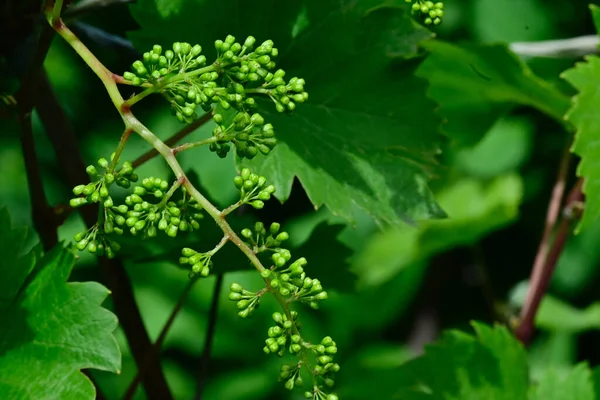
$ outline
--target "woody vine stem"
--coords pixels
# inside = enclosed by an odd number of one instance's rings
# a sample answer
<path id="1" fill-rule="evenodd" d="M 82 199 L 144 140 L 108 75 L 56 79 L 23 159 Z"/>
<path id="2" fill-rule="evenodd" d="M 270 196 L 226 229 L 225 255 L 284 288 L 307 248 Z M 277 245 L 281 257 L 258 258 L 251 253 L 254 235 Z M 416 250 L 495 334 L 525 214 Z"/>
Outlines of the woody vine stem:
<path id="1" fill-rule="evenodd" d="M 299 360 L 296 365 L 284 365 L 280 376 L 288 390 L 302 384 L 301 369 L 311 377 L 311 390 L 305 391 L 305 397 L 317 400 L 337 400 L 337 395 L 325 392 L 333 383 L 332 374 L 340 368 L 330 357 L 338 351 L 331 337 L 325 337 L 317 346 L 305 341 L 300 334 L 296 312 L 290 309 L 290 302 L 298 300 L 317 308 L 317 302 L 327 297 L 318 280 L 308 278 L 301 267 L 307 262 L 303 257 L 283 268 L 291 256 L 289 251 L 278 246 L 289 237 L 286 232 L 279 232 L 279 224 L 274 223 L 267 229 L 259 222 L 253 231 L 244 228 L 241 238 L 227 222 L 226 215 L 242 204 L 249 204 L 259 209 L 275 190 L 273 186 L 266 186 L 266 179 L 243 169 L 233 182 L 241 193 L 241 200 L 224 210 L 219 210 L 190 182 L 175 155 L 179 152 L 203 145 L 210 145 L 211 150 L 223 158 L 230 149 L 230 143 L 234 144 L 238 156 L 252 158 L 259 152 L 266 154 L 274 147 L 273 128 L 258 114 L 251 115 L 245 111 L 254 105 L 254 98 L 245 95 L 263 94 L 272 99 L 279 112 L 292 110 L 309 96 L 303 90 L 304 81 L 294 77 L 285 84 L 283 71 L 267 72 L 276 65 L 270 58 L 278 54 L 271 41 L 265 42 L 250 54 L 255 38 L 249 37 L 242 45 L 229 35 L 225 41 L 215 41 L 219 59 L 208 66 L 199 46 L 177 43 L 163 55 L 161 46 L 155 46 L 152 52 L 144 53 L 144 62 L 136 61 L 133 65 L 135 73 L 128 72 L 121 76 L 110 72 L 61 20 L 62 0 L 46 2 L 45 14 L 51 26 L 78 54 L 100 79 L 126 127 L 110 161 L 101 158 L 97 164 L 106 171 L 100 175 L 93 165 L 86 170 L 92 179 L 92 184 L 75 186 L 71 206 L 75 207 L 90 203 L 101 203 L 97 226 L 76 236 L 77 248 L 112 257 L 119 246 L 104 235 L 112 233 L 123 233 L 123 228 L 150 237 L 157 235 L 156 224 L 159 220 L 158 229 L 173 237 L 180 231 L 198 229 L 199 210 L 205 210 L 223 232 L 223 239 L 214 249 L 202 254 L 184 247 L 180 263 L 192 265 L 192 274 L 207 276 L 212 265 L 210 258 L 228 242 L 233 243 L 247 258 L 264 279 L 265 288 L 255 293 L 247 291 L 237 284 L 232 284 L 229 298 L 237 302 L 240 316 L 246 317 L 257 307 L 261 296 L 267 292 L 274 296 L 284 312 L 272 315 L 277 325 L 269 329 L 265 352 L 283 355 L 286 344 Z M 217 126 L 211 139 L 170 148 L 133 115 L 131 107 L 148 95 L 159 91 L 170 101 L 174 113 L 181 122 L 194 121 L 194 108 L 199 103 L 207 112 L 215 102 L 225 111 L 232 107 L 239 112 L 227 128 L 221 113 L 213 116 Z M 132 133 L 139 135 L 163 157 L 176 177 L 172 185 L 158 178 L 145 178 L 121 206 L 115 206 L 107 188 L 114 182 L 126 188 L 139 179 L 127 161 L 118 169 L 120 156 Z M 145 87 L 144 91 L 128 100 L 123 99 L 117 83 Z M 227 88 L 217 87 L 218 73 L 233 65 L 237 65 L 226 72 L 231 74 Z M 268 250 L 272 251 L 273 266 L 267 268 L 256 254 Z M 142 200 L 142 196 L 152 196 L 162 200 L 155 205 Z M 184 199 L 176 203 L 172 199 L 177 190 L 182 190 Z M 192 209 L 193 215 L 183 215 L 185 208 Z"/>

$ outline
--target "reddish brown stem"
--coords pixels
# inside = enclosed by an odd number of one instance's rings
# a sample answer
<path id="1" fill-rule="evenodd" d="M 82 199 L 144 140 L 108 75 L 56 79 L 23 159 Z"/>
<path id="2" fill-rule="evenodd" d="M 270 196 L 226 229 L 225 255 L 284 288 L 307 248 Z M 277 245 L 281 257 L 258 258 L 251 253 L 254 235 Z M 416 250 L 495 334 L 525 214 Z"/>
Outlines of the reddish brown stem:
<path id="1" fill-rule="evenodd" d="M 534 320 L 542 299 L 548 288 L 553 273 L 566 242 L 571 232 L 573 219 L 563 216 L 556 232 L 554 241 L 537 274 L 533 271 L 531 276 L 529 289 L 525 304 L 521 311 L 520 319 L 520 323 L 515 333 L 516 337 L 525 345 L 529 344 L 534 331 Z M 584 197 L 582 191 L 582 179 L 579 179 L 569 194 L 567 198 L 566 204 L 563 210 L 567 211 L 575 205 L 583 201 Z"/>
<path id="2" fill-rule="evenodd" d="M 36 100 L 36 85 L 41 73 L 42 65 L 50 46 L 54 33 L 50 27 L 45 26 L 42 32 L 32 61 L 21 81 L 21 85 L 15 96 L 18 110 L 18 116 L 22 131 L 20 136 L 32 209 L 32 218 L 34 227 L 38 234 L 44 250 L 48 251 L 58 243 L 57 229 L 58 225 L 54 217 L 54 213 L 47 200 L 36 154 L 31 117 Z"/>
<path id="3" fill-rule="evenodd" d="M 552 192 L 547 211 L 544 229 L 537 252 L 535 257 L 530 279 L 532 284 L 540 280 L 545 272 L 544 267 L 550 245 L 551 238 L 558 219 L 565 189 L 565 185 L 570 158 L 570 150 L 569 146 L 565 146 L 557 174 L 556 180 Z M 530 288 L 524 305 L 521 311 L 521 318 L 530 315 L 532 311 L 534 291 Z"/>
<path id="4" fill-rule="evenodd" d="M 219 298 L 221 293 L 224 274 L 221 273 L 217 275 L 209 313 L 209 318 L 207 331 L 207 335 L 205 339 L 203 354 L 202 355 L 195 400 L 201 400 L 206 382 L 211 354 L 212 345 L 218 317 L 218 308 Z"/>
<path id="5" fill-rule="evenodd" d="M 167 335 L 174 322 L 176 317 L 182 308 L 187 298 L 197 279 L 192 279 L 188 284 L 180 296 L 178 301 L 161 331 L 157 339 L 145 357 L 145 361 L 142 366 L 138 368 L 138 372 L 127 389 L 123 397 L 123 400 L 128 400 L 133 398 L 136 392 L 138 385 L 142 381 L 148 370 L 148 366 L 156 359 Z"/>

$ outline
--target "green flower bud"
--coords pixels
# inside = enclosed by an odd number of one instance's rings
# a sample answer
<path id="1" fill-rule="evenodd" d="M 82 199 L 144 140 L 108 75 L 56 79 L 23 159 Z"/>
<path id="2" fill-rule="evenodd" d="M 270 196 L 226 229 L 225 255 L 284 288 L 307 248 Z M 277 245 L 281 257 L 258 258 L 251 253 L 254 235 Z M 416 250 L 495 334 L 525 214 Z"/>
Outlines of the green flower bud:
<path id="1" fill-rule="evenodd" d="M 277 312 L 274 312 L 272 316 L 273 320 L 278 324 L 282 324 L 283 322 L 283 315 L 281 313 Z"/>
<path id="2" fill-rule="evenodd" d="M 197 44 L 192 47 L 191 52 L 192 57 L 196 57 L 201 53 L 202 49 L 203 48 L 199 45 Z"/>
<path id="3" fill-rule="evenodd" d="M 233 301 L 238 301 L 242 299 L 242 295 L 239 293 L 234 292 L 230 292 L 228 298 Z"/>
<path id="4" fill-rule="evenodd" d="M 136 77 L 136 75 L 131 72 L 128 71 L 123 74 L 123 78 L 129 81 L 133 81 Z"/>
<path id="5" fill-rule="evenodd" d="M 252 231 L 250 229 L 246 228 L 245 228 L 241 231 L 241 235 L 247 239 L 250 239 L 252 236 Z"/>
<path id="6" fill-rule="evenodd" d="M 80 232 L 75 235 L 74 236 L 74 240 L 77 242 L 79 242 L 83 240 L 87 234 L 86 232 Z"/>
<path id="7" fill-rule="evenodd" d="M 261 272 L 261 277 L 264 279 L 266 279 L 270 277 L 271 275 L 271 270 L 267 269 L 266 269 Z"/>
<path id="8" fill-rule="evenodd" d="M 172 237 L 176 237 L 178 230 L 178 226 L 176 225 L 170 225 L 168 228 L 167 232 L 166 232 L 168 236 Z"/>
<path id="9" fill-rule="evenodd" d="M 245 41 L 244 43 L 244 47 L 248 48 L 252 48 L 254 45 L 256 41 L 256 39 L 252 36 L 248 36 Z"/>
<path id="10" fill-rule="evenodd" d="M 77 186 L 73 188 L 73 191 L 74 195 L 78 196 L 82 194 L 84 189 L 85 189 L 86 185 L 77 185 Z"/>
<path id="11" fill-rule="evenodd" d="M 100 198 L 100 195 L 98 191 L 94 191 L 89 197 L 89 198 L 92 203 L 96 203 L 99 202 Z"/>
<path id="12" fill-rule="evenodd" d="M 232 283 L 230 287 L 230 291 L 233 292 L 238 293 L 242 293 L 243 289 L 243 288 L 240 284 L 236 283 Z"/>
<path id="13" fill-rule="evenodd" d="M 69 203 L 72 208 L 76 208 L 81 206 L 88 203 L 86 202 L 88 202 L 86 198 L 72 198 Z"/>

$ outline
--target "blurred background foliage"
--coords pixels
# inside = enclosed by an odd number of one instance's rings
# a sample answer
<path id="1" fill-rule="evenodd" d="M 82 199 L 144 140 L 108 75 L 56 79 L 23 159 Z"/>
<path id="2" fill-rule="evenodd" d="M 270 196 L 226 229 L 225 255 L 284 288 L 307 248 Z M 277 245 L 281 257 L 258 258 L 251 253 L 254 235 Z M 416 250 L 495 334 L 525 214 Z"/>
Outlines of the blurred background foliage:
<path id="1" fill-rule="evenodd" d="M 299 184 L 295 184 L 290 198 L 283 206 L 272 200 L 263 211 L 245 214 L 239 226 L 255 220 L 279 221 L 291 235 L 296 254 L 306 255 L 314 276 L 322 279 L 332 294 L 319 312 L 303 311 L 303 323 L 309 337 L 333 336 L 338 344 L 341 369 L 337 383 L 340 399 L 383 398 L 394 390 L 396 368 L 449 327 L 470 330 L 468 323 L 474 319 L 490 322 L 522 304 L 526 284 L 543 226 L 547 204 L 567 135 L 556 122 L 529 107 L 516 107 L 502 113 L 477 145 L 460 148 L 444 142 L 440 178 L 433 183 L 436 197 L 450 218 L 380 230 L 366 214 L 357 211 L 357 223 L 352 227 L 323 208 L 315 212 Z M 541 371 L 548 365 L 565 368 L 585 358 L 593 365 L 600 363 L 600 318 L 597 291 L 600 261 L 600 223 L 595 228 L 569 239 L 552 282 L 551 293 L 544 302 L 537 320 L 541 332 L 535 339 L 529 359 L 533 369 Z M 446 0 L 444 23 L 435 28 L 438 38 L 454 43 L 491 44 L 566 38 L 595 33 L 586 0 Z M 275 379 L 281 360 L 263 354 L 261 348 L 276 305 L 266 300 L 252 322 L 238 318 L 225 289 L 221 301 L 205 400 L 240 400 L 292 398 Z M 62 40 L 55 39 L 45 63 L 52 85 L 75 128 L 87 164 L 111 153 L 122 131 L 122 123 L 97 79 Z M 125 244 L 126 266 L 135 286 L 135 294 L 151 337 L 155 339 L 188 281 L 187 272 L 175 265 L 177 248 L 158 242 L 139 244 L 133 241 Z M 207 325 L 207 317 L 215 277 L 198 281 L 166 340 L 160 359 L 176 399 L 192 399 Z M 8 207 L 15 225 L 32 225 L 29 198 L 16 121 L 4 120 L 0 143 L 0 205 Z M 74 29 L 112 71 L 125 71 L 135 58 L 134 50 L 92 40 L 90 26 L 124 38 L 138 28 L 128 5 L 121 4 L 80 17 Z M 201 186 L 219 206 L 230 205 L 237 193 L 230 181 L 236 172 L 232 157 L 221 160 L 204 149 L 182 154 L 182 166 L 196 173 Z M 59 175 L 54 153 L 34 115 L 35 139 L 49 201 L 54 205 L 68 200 L 68 191 Z M 93 373 L 108 398 L 119 398 L 136 372 L 122 332 L 116 333 L 123 352 L 123 374 Z M 164 139 L 180 128 L 161 99 L 151 97 L 136 115 Z M 558 75 L 577 60 L 569 59 L 524 59 L 532 71 L 567 93 L 573 91 Z M 239 258 L 215 259 L 216 269 L 226 270 L 225 287 L 235 280 L 247 288 L 260 287 L 260 277 Z M 82 254 L 72 280 L 101 280 L 91 256 Z M 159 158 L 140 167 L 139 175 L 170 176 L 167 166 Z M 60 228 L 60 239 L 69 241 L 84 225 L 75 214 Z M 147 149 L 146 144 L 134 137 L 126 148 L 125 158 L 133 159 Z M 180 1 L 155 0 L 162 14 L 177 13 Z M 189 241 L 212 243 L 216 234 L 208 229 Z M 210 125 L 190 135 L 191 140 L 209 135 Z M 144 399 L 143 390 L 139 388 L 136 399 Z"/>

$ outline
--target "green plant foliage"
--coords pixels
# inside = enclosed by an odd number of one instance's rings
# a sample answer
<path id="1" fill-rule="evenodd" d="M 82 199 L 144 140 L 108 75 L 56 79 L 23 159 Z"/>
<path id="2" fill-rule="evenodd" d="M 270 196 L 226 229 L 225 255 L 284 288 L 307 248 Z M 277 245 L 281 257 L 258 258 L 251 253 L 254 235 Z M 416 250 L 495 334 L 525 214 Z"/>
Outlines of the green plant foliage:
<path id="1" fill-rule="evenodd" d="M 369 212 L 379 223 L 393 223 L 408 219 L 424 219 L 443 216 L 443 212 L 435 203 L 427 185 L 427 177 L 435 166 L 434 156 L 437 152 L 437 124 L 433 114 L 435 105 L 426 99 L 424 82 L 412 77 L 417 62 L 402 63 L 392 69 L 393 60 L 415 56 L 418 43 L 432 35 L 418 26 L 403 9 L 374 1 L 354 4 L 343 8 L 336 2 L 305 1 L 306 13 L 310 25 L 292 41 L 290 30 L 281 26 L 294 20 L 299 12 L 299 2 L 290 2 L 278 9 L 277 23 L 271 26 L 249 18 L 253 13 L 262 12 L 267 16 L 273 12 L 270 3 L 260 1 L 252 5 L 242 6 L 232 15 L 244 15 L 239 22 L 249 33 L 269 35 L 282 50 L 279 65 L 294 75 L 298 69 L 306 79 L 310 97 L 292 118 L 267 111 L 264 116 L 276 126 L 280 144 L 268 158 L 259 157 L 243 164 L 262 174 L 273 170 L 269 175 L 277 190 L 276 196 L 282 201 L 288 199 L 293 178 L 297 176 L 315 206 L 326 205 L 334 213 L 352 221 L 354 204 Z M 136 43 L 147 43 L 149 34 L 157 38 L 192 37 L 198 42 L 221 30 L 211 21 L 198 21 L 205 29 L 192 32 L 176 18 L 161 19 L 147 3 L 132 7 L 134 15 L 145 30 L 131 34 Z M 208 19 L 219 7 L 227 9 L 231 5 L 189 4 L 189 11 Z M 429 117 L 424 117 L 423 112 L 431 112 Z"/>
<path id="2" fill-rule="evenodd" d="M 540 379 L 530 384 L 526 353 L 523 347 L 506 328 L 498 326 L 492 328 L 480 323 L 472 323 L 477 335 L 473 336 L 457 331 L 448 331 L 435 344 L 427 345 L 423 356 L 408 362 L 401 367 L 401 375 L 400 389 L 393 398 L 410 400 L 434 398 L 445 399 L 523 399 L 536 400 L 549 399 L 553 400 L 572 399 L 590 400 L 595 399 L 594 392 L 595 383 L 592 379 L 592 372 L 587 364 L 583 363 L 573 367 L 566 376 L 558 374 L 552 367 L 548 367 Z"/>
<path id="3" fill-rule="evenodd" d="M 1 44 L 0 115 L 6 123 L 0 141 L 0 206 L 10 205 L 12 218 L 0 207 L 0 301 L 5 324 L 0 327 L 0 399 L 200 399 L 213 400 L 368 400 L 600 400 L 600 359 L 593 347 L 600 328 L 600 305 L 594 288 L 599 272 L 600 174 L 599 110 L 600 58 L 592 55 L 579 64 L 562 49 L 555 59 L 527 56 L 528 47 L 552 48 L 558 43 L 521 45 L 518 57 L 508 43 L 580 36 L 592 29 L 585 0 L 521 1 L 338 0 L 242 1 L 202 0 L 78 1 L 11 1 L 0 16 L 0 33 L 15 40 Z M 579 236 L 555 227 L 548 243 L 539 243 L 550 196 L 555 196 L 556 172 L 570 142 L 575 156 L 562 180 L 567 192 L 578 177 L 584 179 L 585 202 L 559 210 L 559 223 L 576 225 L 585 206 Z M 525 281 L 538 248 L 549 248 L 551 268 L 561 250 L 557 267 L 532 320 L 521 317 L 530 289 Z M 115 293 L 114 314 L 101 306 L 110 291 L 97 283 L 100 271 Z M 154 365 L 141 348 L 162 340 Z M 55 36 L 43 65 L 39 64 L 49 26 Z M 590 5 L 594 25 L 600 30 L 600 7 Z M 35 227 L 37 231 L 11 228 L 11 221 Z M 35 21 L 45 16 L 49 24 L 41 34 Z M 72 250 L 61 244 L 42 252 L 62 240 L 74 241 Z M 560 39 L 568 47 L 580 42 Z"/>
<path id="4" fill-rule="evenodd" d="M 577 170 L 577 175 L 584 178 L 583 193 L 590 199 L 600 195 L 600 138 L 597 133 L 600 128 L 600 120 L 596 111 L 600 103 L 600 96 L 596 88 L 600 83 L 600 58 L 595 56 L 589 56 L 585 62 L 578 63 L 575 68 L 566 71 L 561 75 L 579 91 L 573 100 L 573 104 L 566 117 L 577 129 L 572 149 L 574 153 L 581 157 Z M 588 201 L 585 208 L 582 219 L 577 228 L 578 232 L 589 229 L 593 223 L 600 219 L 600 202 Z"/>
<path id="5" fill-rule="evenodd" d="M 514 220 L 517 216 L 523 188 L 521 178 L 515 175 L 504 175 L 486 184 L 473 179 L 464 179 L 439 193 L 437 197 L 444 208 L 449 212 L 449 220 L 423 222 L 420 229 L 400 228 L 383 232 L 373 237 L 366 247 L 354 261 L 353 268 L 359 279 L 359 284 L 369 286 L 378 285 L 388 280 L 403 269 L 436 253 L 455 246 L 464 246 L 474 244 L 487 233 Z"/>
<path id="6" fill-rule="evenodd" d="M 458 145 L 470 146 L 478 142 L 484 133 L 492 126 L 496 119 L 505 114 L 516 105 L 525 105 L 533 107 L 562 122 L 565 113 L 569 106 L 569 98 L 537 76 L 504 45 L 483 45 L 465 44 L 460 46 L 436 40 L 422 42 L 423 47 L 431 53 L 417 70 L 417 75 L 427 79 L 431 85 L 427 93 L 441 106 L 439 112 L 447 122 L 443 126 L 443 131 Z"/>
<path id="7" fill-rule="evenodd" d="M 4 323 L 0 329 L 0 394 L 2 398 L 28 398 L 33 392 L 38 399 L 96 399 L 94 386 L 80 370 L 90 368 L 118 373 L 121 366 L 119 349 L 112 333 L 117 325 L 117 319 L 112 313 L 99 306 L 110 292 L 97 282 L 65 283 L 76 260 L 71 252 L 59 246 L 41 258 L 33 251 L 26 252 L 23 248 L 23 230 L 12 230 L 7 210 L 3 208 L 0 212 L 1 240 L 3 255 L 12 255 L 12 259 L 2 263 L 2 283 L 8 290 L 4 291 L 1 305 Z"/>
<path id="8" fill-rule="evenodd" d="M 590 369 L 586 364 L 582 363 L 573 367 L 566 376 L 560 374 L 552 368 L 548 369 L 541 379 L 537 386 L 532 387 L 531 393 L 529 397 L 530 400 L 560 400 L 564 399 L 593 400 L 597 398 L 594 394 L 594 383 L 592 380 L 592 373 Z"/>
<path id="9" fill-rule="evenodd" d="M 408 400 L 432 398 L 455 399 L 472 399 L 491 398 L 499 400 L 526 399 L 529 386 L 526 353 L 524 349 L 506 328 L 497 326 L 493 328 L 480 323 L 473 323 L 476 337 L 457 331 L 448 331 L 434 344 L 426 346 L 424 355 L 403 365 L 399 373 L 399 389 L 395 398 Z"/>

